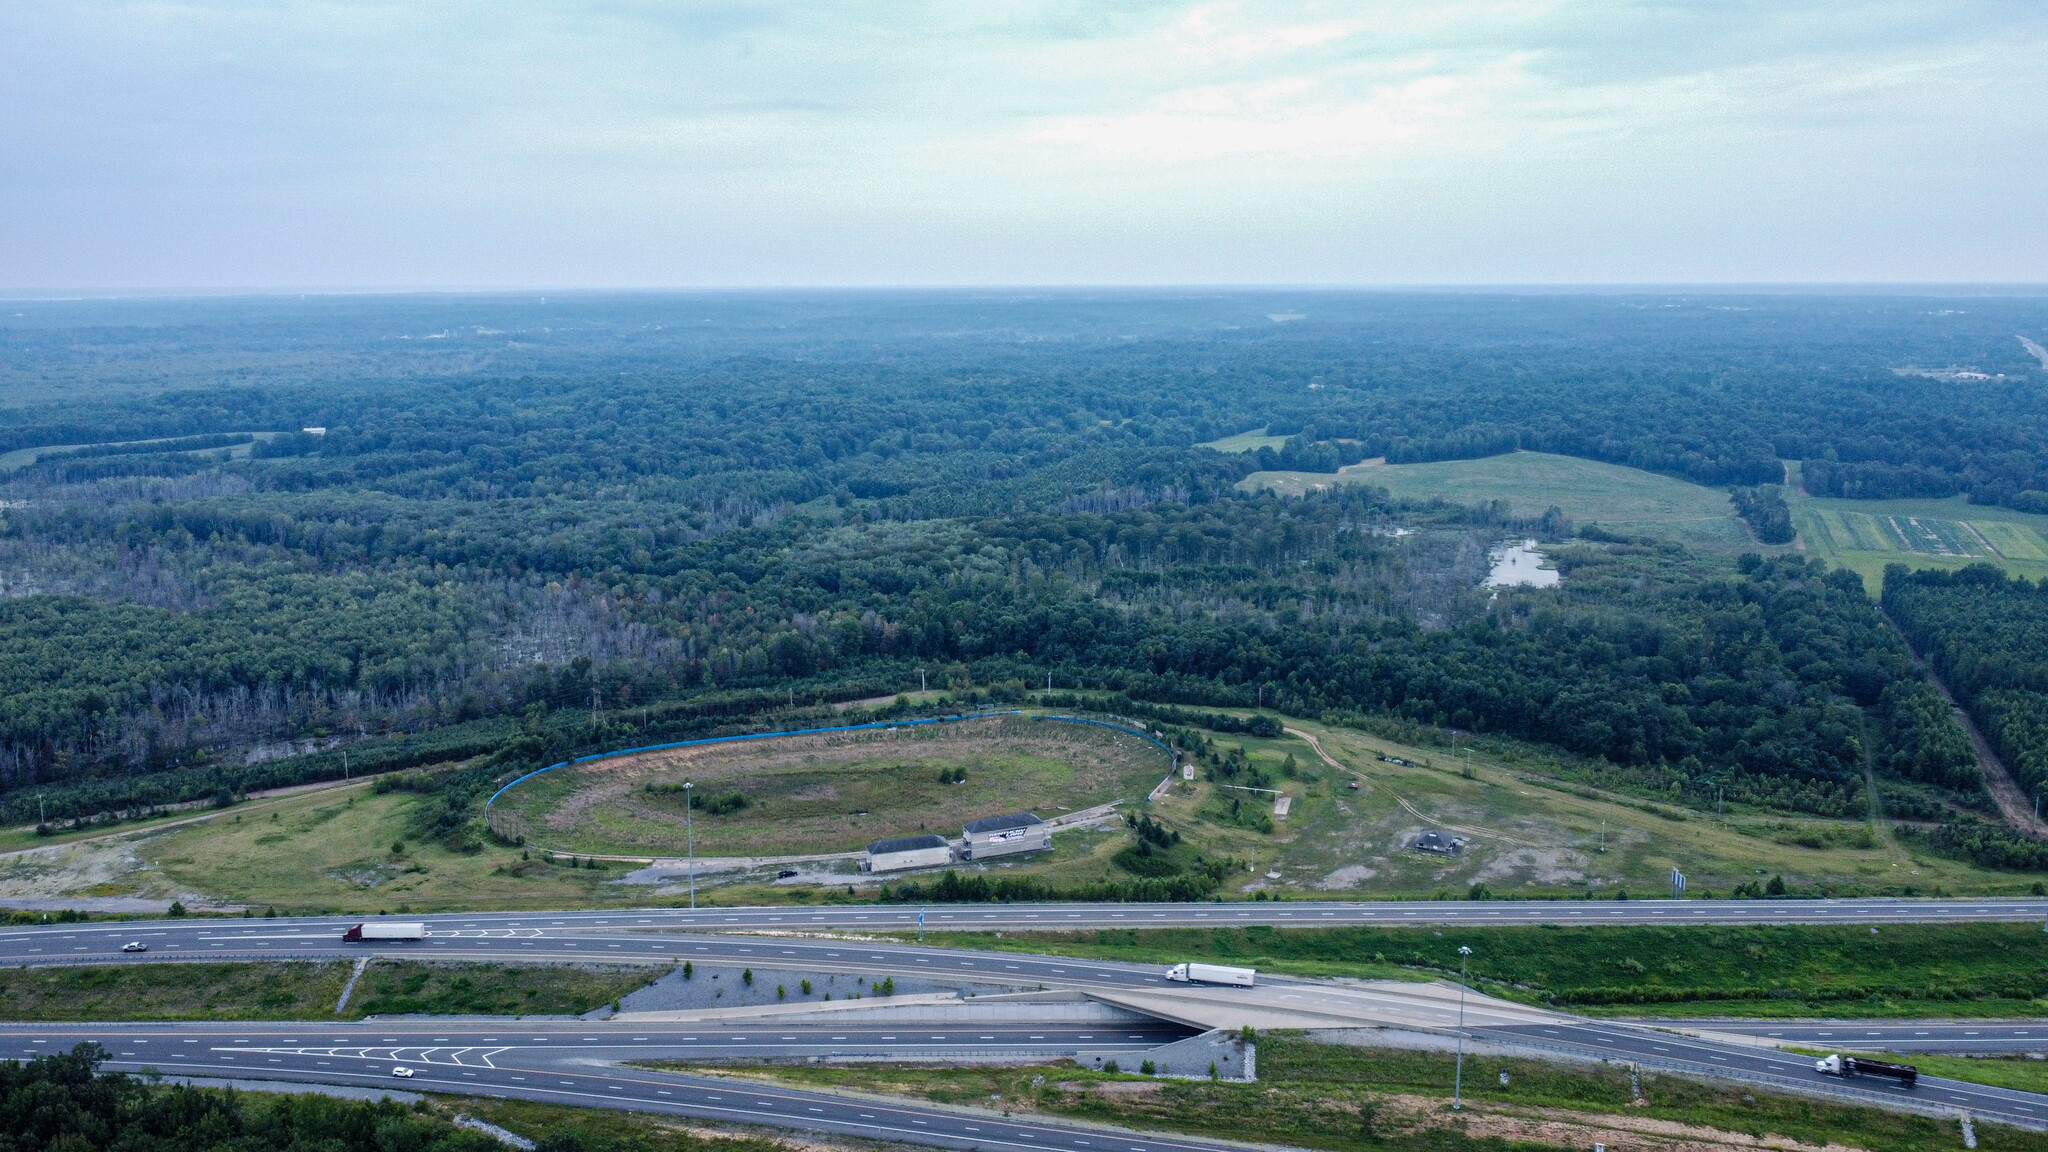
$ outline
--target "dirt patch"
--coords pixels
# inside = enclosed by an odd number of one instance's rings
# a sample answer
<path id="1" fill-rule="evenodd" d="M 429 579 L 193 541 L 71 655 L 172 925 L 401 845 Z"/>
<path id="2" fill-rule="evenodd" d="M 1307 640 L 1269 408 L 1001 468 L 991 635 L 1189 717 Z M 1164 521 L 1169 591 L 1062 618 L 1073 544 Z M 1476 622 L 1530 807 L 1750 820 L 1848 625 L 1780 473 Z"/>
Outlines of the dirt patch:
<path id="1" fill-rule="evenodd" d="M 1375 869 L 1362 865 L 1349 865 L 1337 869 L 1316 882 L 1315 887 L 1321 890 L 1338 890 L 1355 888 L 1374 877 L 1377 873 Z"/>
<path id="2" fill-rule="evenodd" d="M 0 905 L 27 907 L 26 901 L 61 901 L 68 907 L 81 898 L 144 898 L 156 901 L 181 900 L 191 906 L 212 905 L 211 901 L 175 885 L 141 859 L 139 852 L 148 838 L 141 837 L 89 840 L 22 851 L 0 859 Z"/>
<path id="3" fill-rule="evenodd" d="M 1664 1152 L 1720 1152 L 1761 1149 L 1808 1150 L 1812 1152 L 1862 1152 L 1854 1146 L 1832 1143 L 1816 1145 L 1769 1133 L 1759 1136 L 1645 1117 L 1611 1114 L 1591 1115 L 1554 1109 L 1520 1108 L 1468 1104 L 1462 1112 L 1454 1112 L 1440 1099 L 1406 1095 L 1394 1095 L 1380 1098 L 1380 1122 L 1386 1126 L 1424 1130 L 1454 1129 L 1473 1139 L 1563 1147 L 1590 1147 L 1594 1142 L 1631 1149 L 1651 1148 Z"/>
<path id="4" fill-rule="evenodd" d="M 1499 881 L 1514 878 L 1528 883 L 1547 885 L 1578 882 L 1585 879 L 1585 858 L 1579 854 L 1565 849 L 1521 849 L 1502 854 L 1486 864 L 1476 875 L 1475 879 L 1481 881 Z"/>

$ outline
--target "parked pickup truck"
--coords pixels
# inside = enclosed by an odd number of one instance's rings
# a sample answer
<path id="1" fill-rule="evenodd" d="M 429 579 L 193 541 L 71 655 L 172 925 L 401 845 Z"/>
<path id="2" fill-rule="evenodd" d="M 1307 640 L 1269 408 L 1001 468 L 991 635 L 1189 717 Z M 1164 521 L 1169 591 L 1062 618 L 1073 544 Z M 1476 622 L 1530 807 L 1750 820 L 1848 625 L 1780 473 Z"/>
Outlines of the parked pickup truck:
<path id="1" fill-rule="evenodd" d="M 1815 1062 L 1816 1071 L 1824 1074 L 1848 1077 L 1863 1075 L 1881 1076 L 1899 1081 L 1903 1087 L 1911 1088 L 1917 1083 L 1917 1069 L 1913 1066 L 1858 1057 L 1845 1057 L 1835 1054 Z"/>
<path id="2" fill-rule="evenodd" d="M 1255 969 L 1195 963 L 1182 963 L 1169 968 L 1165 974 L 1168 980 L 1179 982 L 1217 984 L 1244 987 L 1255 986 Z"/>
<path id="3" fill-rule="evenodd" d="M 353 925 L 345 930 L 342 937 L 344 942 L 401 941 L 420 941 L 426 937 L 426 924 L 418 922 L 367 922 Z"/>

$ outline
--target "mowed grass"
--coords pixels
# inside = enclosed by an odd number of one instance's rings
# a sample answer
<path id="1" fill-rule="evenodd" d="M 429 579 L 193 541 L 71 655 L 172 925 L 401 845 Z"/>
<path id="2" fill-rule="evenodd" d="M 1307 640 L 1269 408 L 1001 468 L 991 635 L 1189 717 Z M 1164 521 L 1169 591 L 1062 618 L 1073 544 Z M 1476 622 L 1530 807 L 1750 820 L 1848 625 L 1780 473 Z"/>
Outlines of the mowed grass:
<path id="1" fill-rule="evenodd" d="M 1859 572 L 1873 597 L 1880 589 L 1886 564 L 1903 564 L 1912 568 L 1957 568 L 1970 563 L 1992 563 L 2013 574 L 2036 579 L 2048 577 L 2048 517 L 1995 506 L 1970 504 L 1966 497 L 1867 501 L 1809 497 L 1790 486 L 1785 491 L 1802 547 L 1810 554 Z"/>
<path id="2" fill-rule="evenodd" d="M 46 445 L 14 450 L 0 454 L 0 473 L 32 465 L 42 457 L 56 455 L 75 449 L 93 447 L 117 447 L 139 446 L 165 442 L 171 438 L 158 438 L 146 440 L 106 442 L 88 444 Z M 192 451 L 213 454 L 223 458 L 244 459 L 252 454 L 254 442 L 269 440 L 286 433 L 272 431 L 259 431 L 246 434 L 254 436 L 254 441 L 214 448 L 198 449 Z"/>
<path id="3" fill-rule="evenodd" d="M 498 807 L 525 829 L 528 843 L 570 853 L 682 856 L 686 841 L 685 798 L 678 785 L 691 780 L 701 807 L 688 822 L 698 856 L 752 857 L 852 852 L 879 838 L 928 832 L 958 837 L 962 825 L 976 818 L 1030 810 L 1046 818 L 1116 800 L 1139 802 L 1170 767 L 1164 753 L 1150 743 L 1102 728 L 1020 718 L 993 718 L 959 724 L 737 744 L 649 754 L 549 773 L 499 800 Z M 737 794 L 746 805 L 719 813 L 710 802 Z"/>
<path id="4" fill-rule="evenodd" d="M 1254 452 L 1263 447 L 1278 451 L 1284 447 L 1287 437 L 1266 435 L 1263 428 L 1195 445 L 1202 448 L 1208 448 L 1225 453 L 1243 453 Z"/>
<path id="5" fill-rule="evenodd" d="M 420 798 L 406 793 L 295 796 L 260 812 L 236 812 L 207 823 L 175 829 L 136 844 L 143 859 L 174 885 L 224 901 L 296 911 L 375 912 L 409 908 L 421 911 L 479 908 L 576 907 L 608 898 L 601 882 L 612 873 L 551 867 L 522 857 L 522 850 L 489 843 L 472 855 L 415 840 L 411 816 Z M 609 897 L 624 900 L 630 892 Z"/>
<path id="6" fill-rule="evenodd" d="M 0 969 L 0 1018 L 9 1021 L 226 1020 L 329 1018 L 353 967 L 348 961 L 318 963 L 178 963 Z"/>
<path id="7" fill-rule="evenodd" d="M 1520 451 L 1482 459 L 1395 465 L 1356 464 L 1333 475 L 1295 472 L 1257 472 L 1238 485 L 1246 491 L 1268 488 L 1291 495 L 1334 484 L 1365 484 L 1387 488 L 1394 497 L 1415 500 L 1437 498 L 1463 505 L 1505 500 L 1516 515 L 1536 517 L 1555 505 L 1582 526 L 1593 522 L 1618 532 L 1677 540 L 1700 550 L 1717 553 L 1771 550 L 1757 543 L 1734 511 L 1726 492 L 1627 467 L 1545 453 Z"/>
<path id="8" fill-rule="evenodd" d="M 359 1019 L 371 1015 L 405 1013 L 460 1014 L 580 1014 L 603 1006 L 663 975 L 663 968 L 442 964 L 380 960 L 366 970 L 342 1015 L 334 1010 L 354 966 L 349 962 L 178 963 L 0 969 L 0 1020 L 31 1022 L 161 1020 Z"/>

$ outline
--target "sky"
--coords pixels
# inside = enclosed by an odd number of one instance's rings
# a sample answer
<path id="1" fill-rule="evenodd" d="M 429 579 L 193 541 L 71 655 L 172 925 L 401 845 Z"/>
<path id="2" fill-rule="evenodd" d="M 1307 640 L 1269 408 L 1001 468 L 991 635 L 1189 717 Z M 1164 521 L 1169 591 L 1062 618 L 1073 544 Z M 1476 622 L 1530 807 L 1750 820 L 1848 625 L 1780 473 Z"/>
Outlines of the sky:
<path id="1" fill-rule="evenodd" d="M 1237 2 L 772 2 L 12 0 L 0 15 L 0 291 L 1181 284 L 2048 283 L 2048 5 L 2036 0 L 1357 0 L 1342 4 Z"/>

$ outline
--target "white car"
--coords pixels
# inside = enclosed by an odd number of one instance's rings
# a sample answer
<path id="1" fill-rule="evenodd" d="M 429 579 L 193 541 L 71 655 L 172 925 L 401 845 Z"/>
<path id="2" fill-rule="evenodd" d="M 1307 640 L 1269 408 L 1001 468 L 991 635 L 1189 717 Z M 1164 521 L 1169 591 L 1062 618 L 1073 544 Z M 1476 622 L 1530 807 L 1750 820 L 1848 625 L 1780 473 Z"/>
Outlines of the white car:
<path id="1" fill-rule="evenodd" d="M 400 1066 L 393 1069 L 392 1076 L 400 1078 L 411 1078 L 415 1075 L 415 1071 L 408 1067 Z"/>
<path id="2" fill-rule="evenodd" d="M 123 945 L 122 950 L 125 953 L 136 953 L 148 951 L 148 944 L 138 941 L 132 941 Z"/>

